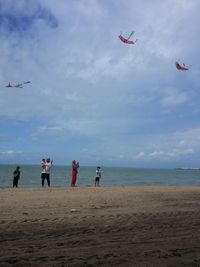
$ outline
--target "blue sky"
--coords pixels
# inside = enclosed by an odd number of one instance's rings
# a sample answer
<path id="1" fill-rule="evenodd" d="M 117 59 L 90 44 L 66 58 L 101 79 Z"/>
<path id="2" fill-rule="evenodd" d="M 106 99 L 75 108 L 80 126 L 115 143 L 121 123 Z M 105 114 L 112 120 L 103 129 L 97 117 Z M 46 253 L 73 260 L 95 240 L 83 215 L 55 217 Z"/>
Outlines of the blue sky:
<path id="1" fill-rule="evenodd" d="M 199 16 L 200 0 L 150 0 L 75 0 L 6 0 L 0 0 L 0 85 L 0 163 L 40 164 L 41 158 L 51 156 L 56 164 L 69 165 L 73 159 L 79 160 L 81 165 L 125 166 L 136 167 L 200 167 L 199 159 L 200 155 L 200 82 L 199 35 L 200 21 Z M 127 34 L 133 30 L 135 31 L 133 39 L 138 38 L 138 42 L 133 46 L 124 45 L 118 38 L 120 32 Z M 190 71 L 182 72 L 176 70 L 174 62 L 178 59 L 191 66 Z M 17 83 L 27 80 L 32 82 L 22 88 L 4 88 L 8 82 Z"/>

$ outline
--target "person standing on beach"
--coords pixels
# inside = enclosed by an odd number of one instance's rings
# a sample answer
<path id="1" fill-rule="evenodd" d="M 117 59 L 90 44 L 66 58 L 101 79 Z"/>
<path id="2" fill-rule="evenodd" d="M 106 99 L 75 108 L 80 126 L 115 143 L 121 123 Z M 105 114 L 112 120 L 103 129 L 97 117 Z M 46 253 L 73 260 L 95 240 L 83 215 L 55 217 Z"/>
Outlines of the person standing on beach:
<path id="1" fill-rule="evenodd" d="M 50 174 L 51 168 L 53 164 L 53 160 L 52 160 L 49 158 L 47 158 L 46 163 L 46 178 L 48 185 L 49 188 L 50 186 Z"/>
<path id="2" fill-rule="evenodd" d="M 18 182 L 20 178 L 20 166 L 17 166 L 14 172 L 13 173 L 13 188 L 16 187 L 17 189 L 18 185 Z"/>
<path id="3" fill-rule="evenodd" d="M 71 185 L 73 188 L 76 184 L 78 170 L 79 166 L 79 162 L 76 162 L 74 159 L 72 162 L 72 178 Z"/>
<path id="4" fill-rule="evenodd" d="M 95 182 L 95 186 L 100 186 L 99 182 L 101 178 L 101 167 L 98 166 L 96 169 L 96 173 Z"/>
<path id="5" fill-rule="evenodd" d="M 43 157 L 41 164 L 42 169 L 41 174 L 42 187 L 44 187 L 44 181 L 46 178 L 46 161 Z"/>
<path id="6" fill-rule="evenodd" d="M 42 187 L 44 187 L 44 181 L 46 178 L 47 182 L 49 188 L 50 186 L 50 174 L 51 168 L 53 164 L 53 160 L 49 160 L 51 159 L 49 157 L 45 162 L 45 159 L 42 160 L 42 171 L 41 175 L 42 181 Z"/>

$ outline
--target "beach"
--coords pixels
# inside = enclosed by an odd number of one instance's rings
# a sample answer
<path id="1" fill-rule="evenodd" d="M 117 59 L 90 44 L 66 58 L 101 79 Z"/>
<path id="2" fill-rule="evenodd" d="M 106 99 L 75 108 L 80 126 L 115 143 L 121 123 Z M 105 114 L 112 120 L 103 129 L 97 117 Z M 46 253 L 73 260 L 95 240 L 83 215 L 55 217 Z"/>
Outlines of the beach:
<path id="1" fill-rule="evenodd" d="M 121 186 L 117 187 L 84 187 L 66 188 L 62 187 L 46 188 L 34 188 L 0 189 L 0 240 L 1 244 L 0 257 L 0 266 L 143 266 L 158 267 L 173 266 L 200 266 L 200 186 Z"/>

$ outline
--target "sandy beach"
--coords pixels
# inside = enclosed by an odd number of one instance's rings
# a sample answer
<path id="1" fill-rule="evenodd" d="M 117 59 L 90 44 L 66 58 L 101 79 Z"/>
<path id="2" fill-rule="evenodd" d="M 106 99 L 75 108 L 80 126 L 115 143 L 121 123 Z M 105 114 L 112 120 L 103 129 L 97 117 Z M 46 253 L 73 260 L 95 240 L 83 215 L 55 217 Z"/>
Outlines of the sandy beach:
<path id="1" fill-rule="evenodd" d="M 18 189 L 0 189 L 0 241 L 1 245 L 0 256 L 0 266 L 143 266 L 161 267 L 170 266 L 200 266 L 200 187 L 178 186 L 136 186 L 134 187 L 108 187 L 58 188 Z"/>

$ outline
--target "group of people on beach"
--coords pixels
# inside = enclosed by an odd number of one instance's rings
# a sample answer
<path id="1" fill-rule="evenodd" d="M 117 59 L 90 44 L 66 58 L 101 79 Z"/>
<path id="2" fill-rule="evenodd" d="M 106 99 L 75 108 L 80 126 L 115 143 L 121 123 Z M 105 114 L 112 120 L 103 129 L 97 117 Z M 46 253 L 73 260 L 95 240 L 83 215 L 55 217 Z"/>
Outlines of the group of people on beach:
<path id="1" fill-rule="evenodd" d="M 42 167 L 41 174 L 41 179 L 42 187 L 44 187 L 46 179 L 48 187 L 50 187 L 50 175 L 51 169 L 53 165 L 53 160 L 49 159 L 51 158 L 44 159 L 46 158 L 43 158 L 41 164 L 41 169 Z M 76 160 L 73 160 L 72 163 L 71 183 L 71 187 L 75 187 L 76 185 L 78 170 L 79 166 L 79 162 L 76 162 Z M 18 182 L 20 178 L 20 166 L 17 166 L 14 172 L 13 173 L 13 188 L 16 187 L 18 187 Z M 96 169 L 95 183 L 93 184 L 96 186 L 100 186 L 101 172 L 101 168 L 99 165 Z"/>
<path id="2" fill-rule="evenodd" d="M 47 181 L 48 187 L 50 187 L 50 172 L 51 168 L 53 165 L 53 159 L 52 161 L 49 157 L 48 159 L 42 159 L 41 165 L 42 169 L 41 176 L 42 183 L 42 187 L 44 187 L 45 178 Z M 72 176 L 71 185 L 72 187 L 76 186 L 77 174 L 78 174 L 79 162 L 76 162 L 74 159 L 72 162 Z"/>

